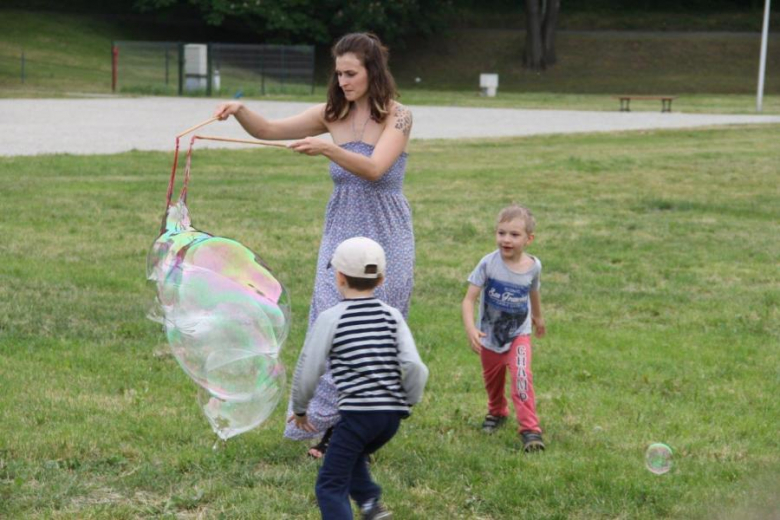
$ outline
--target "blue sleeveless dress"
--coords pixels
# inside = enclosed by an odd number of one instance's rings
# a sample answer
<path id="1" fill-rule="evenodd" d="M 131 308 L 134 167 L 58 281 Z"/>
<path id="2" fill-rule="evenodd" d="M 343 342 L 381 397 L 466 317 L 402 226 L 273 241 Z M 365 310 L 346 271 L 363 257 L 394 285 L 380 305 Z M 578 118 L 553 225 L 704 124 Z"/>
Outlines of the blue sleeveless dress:
<path id="1" fill-rule="evenodd" d="M 368 181 L 349 172 L 334 162 L 330 162 L 330 174 L 334 183 L 334 189 L 326 210 L 323 236 L 319 252 L 316 276 L 309 318 L 309 330 L 319 314 L 342 300 L 335 284 L 334 274 L 328 266 L 336 247 L 344 240 L 357 236 L 365 236 L 378 242 L 385 250 L 387 261 L 385 281 L 375 292 L 378 298 L 401 311 L 406 319 L 413 287 L 413 274 L 415 258 L 414 238 L 410 206 L 402 191 L 408 155 L 404 152 L 378 181 Z M 297 440 L 318 437 L 338 421 L 337 391 L 329 371 L 321 378 L 307 413 L 309 422 L 317 428 L 318 433 L 310 433 L 299 429 L 292 423 L 287 423 L 285 437 Z M 375 146 L 361 141 L 354 141 L 339 145 L 346 150 L 368 156 L 372 155 Z M 288 407 L 288 416 L 293 412 Z"/>

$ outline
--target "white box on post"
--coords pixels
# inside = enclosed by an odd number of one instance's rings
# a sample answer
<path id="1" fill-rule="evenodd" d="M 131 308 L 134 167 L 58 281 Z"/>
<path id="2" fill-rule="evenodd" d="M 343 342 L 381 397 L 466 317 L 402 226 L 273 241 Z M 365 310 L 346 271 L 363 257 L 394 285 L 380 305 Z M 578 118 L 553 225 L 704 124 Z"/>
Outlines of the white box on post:
<path id="1" fill-rule="evenodd" d="M 184 46 L 185 70 L 185 87 L 186 91 L 205 90 L 207 87 L 208 74 L 207 70 L 208 58 L 208 47 L 204 44 L 188 44 Z"/>
<path id="2" fill-rule="evenodd" d="M 480 83 L 481 95 L 489 97 L 495 97 L 497 91 L 499 76 L 498 74 L 490 73 L 480 73 Z"/>

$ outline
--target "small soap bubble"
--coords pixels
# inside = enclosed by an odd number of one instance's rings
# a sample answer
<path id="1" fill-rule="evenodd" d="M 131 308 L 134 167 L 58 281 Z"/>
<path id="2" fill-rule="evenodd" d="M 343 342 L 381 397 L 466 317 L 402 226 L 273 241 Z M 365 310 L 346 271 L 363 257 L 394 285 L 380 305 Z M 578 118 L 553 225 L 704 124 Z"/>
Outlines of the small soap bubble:
<path id="1" fill-rule="evenodd" d="M 662 443 L 654 443 L 647 447 L 645 461 L 647 469 L 653 473 L 659 475 L 664 474 L 670 471 L 673 465 L 672 457 L 673 455 L 672 449 L 667 445 Z"/>

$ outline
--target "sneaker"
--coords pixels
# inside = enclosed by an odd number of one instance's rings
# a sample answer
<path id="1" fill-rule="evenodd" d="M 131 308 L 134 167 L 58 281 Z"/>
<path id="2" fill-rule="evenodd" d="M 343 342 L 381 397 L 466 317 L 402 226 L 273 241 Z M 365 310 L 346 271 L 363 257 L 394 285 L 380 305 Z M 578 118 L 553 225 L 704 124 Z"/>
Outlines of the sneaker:
<path id="1" fill-rule="evenodd" d="M 499 428 L 506 422 L 507 418 L 506 416 L 495 416 L 488 414 L 482 424 L 482 431 L 489 434 L 495 432 Z"/>
<path id="2" fill-rule="evenodd" d="M 543 441 L 541 433 L 533 431 L 521 431 L 521 437 L 523 444 L 523 451 L 527 453 L 532 453 L 546 450 L 545 449 L 545 445 Z"/>
<path id="3" fill-rule="evenodd" d="M 392 520 L 392 514 L 378 501 L 374 499 L 361 507 L 361 516 L 362 520 Z"/>

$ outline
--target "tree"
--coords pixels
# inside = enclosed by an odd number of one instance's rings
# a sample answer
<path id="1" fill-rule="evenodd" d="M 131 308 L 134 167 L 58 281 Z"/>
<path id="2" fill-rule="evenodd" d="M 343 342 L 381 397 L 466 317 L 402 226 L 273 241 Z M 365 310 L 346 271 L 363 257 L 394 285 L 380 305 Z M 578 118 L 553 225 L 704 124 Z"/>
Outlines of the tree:
<path id="1" fill-rule="evenodd" d="M 396 47 L 402 47 L 407 37 L 416 34 L 430 35 L 443 25 L 444 15 L 452 4 L 452 0 L 400 0 L 389 2 L 370 0 L 164 0 L 135 0 L 135 7 L 142 11 L 164 11 L 176 8 L 196 8 L 207 23 L 214 26 L 222 26 L 226 23 L 244 25 L 260 36 L 263 41 L 269 43 L 306 43 L 329 44 L 344 33 L 356 31 L 372 31 L 378 34 L 383 41 Z"/>
<path id="2" fill-rule="evenodd" d="M 526 68 L 537 71 L 543 70 L 555 64 L 557 60 L 555 45 L 555 37 L 560 9 L 560 0 L 525 0 L 526 26 L 526 47 L 524 53 L 523 63 Z"/>

